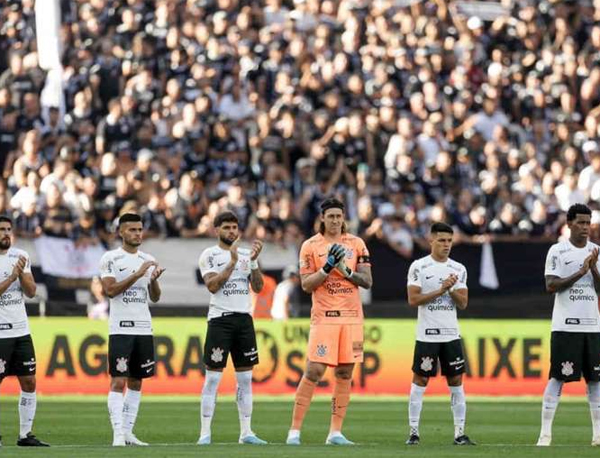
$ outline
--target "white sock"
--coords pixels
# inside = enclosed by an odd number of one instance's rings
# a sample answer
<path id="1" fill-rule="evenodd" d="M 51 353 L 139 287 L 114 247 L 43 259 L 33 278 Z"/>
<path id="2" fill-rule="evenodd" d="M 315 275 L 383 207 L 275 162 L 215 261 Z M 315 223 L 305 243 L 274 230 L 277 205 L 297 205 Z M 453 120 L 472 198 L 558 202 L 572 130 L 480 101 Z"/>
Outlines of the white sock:
<path id="1" fill-rule="evenodd" d="M 211 424 L 215 409 L 218 389 L 222 376 L 222 372 L 216 371 L 212 371 L 206 370 L 205 380 L 202 392 L 201 407 L 201 430 L 200 437 L 211 436 Z"/>
<path id="2" fill-rule="evenodd" d="M 25 438 L 29 432 L 31 432 L 36 410 L 37 403 L 36 396 L 36 392 L 30 393 L 21 391 L 20 395 L 19 404 L 20 433 L 20 438 Z"/>
<path id="3" fill-rule="evenodd" d="M 123 424 L 122 431 L 126 434 L 132 433 L 136 420 L 139 408 L 141 397 L 141 391 L 128 389 L 124 398 L 123 411 L 123 418 L 122 416 Z"/>
<path id="4" fill-rule="evenodd" d="M 122 434 L 123 418 L 123 394 L 119 392 L 110 391 L 108 395 L 108 407 L 110 419 L 113 429 L 114 434 Z"/>
<path id="5" fill-rule="evenodd" d="M 453 414 L 455 430 L 455 438 L 462 436 L 464 433 L 466 418 L 466 402 L 464 388 L 461 384 L 460 386 L 451 386 L 449 387 L 451 394 L 451 407 Z"/>
<path id="6" fill-rule="evenodd" d="M 245 371 L 243 372 L 236 372 L 237 384 L 237 402 L 240 424 L 240 437 L 245 437 L 252 434 L 251 425 L 251 419 L 253 407 L 252 390 L 252 371 Z"/>
<path id="7" fill-rule="evenodd" d="M 593 437 L 595 438 L 600 437 L 600 382 L 588 382 L 587 387 L 587 392 L 593 429 Z"/>
<path id="8" fill-rule="evenodd" d="M 426 387 L 422 387 L 412 383 L 411 386 L 409 404 L 409 417 L 410 435 L 419 435 L 419 426 L 421 410 L 422 410 L 423 398 L 424 392 L 425 394 Z"/>
<path id="9" fill-rule="evenodd" d="M 540 436 L 552 436 L 552 424 L 560 398 L 563 382 L 553 378 L 550 378 L 544 392 L 541 419 L 541 429 Z"/>

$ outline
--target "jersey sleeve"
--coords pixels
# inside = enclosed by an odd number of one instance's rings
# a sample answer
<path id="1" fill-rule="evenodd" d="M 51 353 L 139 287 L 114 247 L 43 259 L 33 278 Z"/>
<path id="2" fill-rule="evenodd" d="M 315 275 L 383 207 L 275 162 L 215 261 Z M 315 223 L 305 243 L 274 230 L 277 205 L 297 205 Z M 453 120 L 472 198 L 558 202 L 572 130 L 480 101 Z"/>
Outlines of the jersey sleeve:
<path id="1" fill-rule="evenodd" d="M 361 238 L 357 238 L 357 266 L 362 265 L 371 266 L 370 254 L 367 247 L 365 243 Z"/>
<path id="2" fill-rule="evenodd" d="M 200 257 L 199 262 L 199 266 L 202 277 L 203 277 L 210 273 L 220 273 L 218 272 L 214 256 L 210 250 L 205 250 Z"/>
<path id="3" fill-rule="evenodd" d="M 417 286 L 422 288 L 421 276 L 420 271 L 419 265 L 415 260 L 410 266 L 408 274 L 407 282 L 407 286 Z"/>
<path id="4" fill-rule="evenodd" d="M 109 253 L 105 253 L 102 257 L 100 263 L 100 277 L 103 278 L 111 277 L 115 278 L 115 269 L 113 260 Z"/>
<path id="5" fill-rule="evenodd" d="M 546 259 L 545 270 L 544 276 L 553 276 L 562 277 L 562 262 L 559 255 L 555 245 L 550 248 Z"/>
<path id="6" fill-rule="evenodd" d="M 317 270 L 314 258 L 313 250 L 312 245 L 307 242 L 304 242 L 301 248 L 299 257 L 300 275 L 310 274 L 315 272 Z"/>

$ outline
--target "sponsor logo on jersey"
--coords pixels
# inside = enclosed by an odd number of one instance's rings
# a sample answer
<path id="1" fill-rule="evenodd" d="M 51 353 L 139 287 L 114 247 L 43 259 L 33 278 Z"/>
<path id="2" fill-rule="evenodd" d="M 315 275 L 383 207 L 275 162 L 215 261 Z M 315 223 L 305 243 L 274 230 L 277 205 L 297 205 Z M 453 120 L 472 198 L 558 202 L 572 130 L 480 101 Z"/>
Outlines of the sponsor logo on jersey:
<path id="1" fill-rule="evenodd" d="M 119 325 L 121 326 L 119 327 L 125 327 L 130 328 L 135 327 L 135 325 L 134 321 L 120 321 Z"/>
<path id="2" fill-rule="evenodd" d="M 13 328 L 13 325 L 10 323 L 0 323 L 0 330 L 9 330 Z"/>
<path id="3" fill-rule="evenodd" d="M 421 370 L 425 371 L 426 372 L 431 371 L 433 368 L 433 363 L 434 361 L 432 357 L 426 356 L 427 357 L 422 357 L 422 361 L 420 366 Z"/>
<path id="4" fill-rule="evenodd" d="M 326 311 L 325 314 L 326 317 L 339 317 L 341 316 L 341 312 L 336 310 L 332 310 L 334 311 Z"/>
<path id="5" fill-rule="evenodd" d="M 120 357 L 122 358 L 117 358 L 116 370 L 119 372 L 123 373 L 127 371 L 128 369 L 128 359 L 125 357 Z"/>
<path id="6" fill-rule="evenodd" d="M 426 335 L 439 335 L 441 334 L 440 329 L 434 328 L 428 328 L 430 329 L 426 329 L 425 332 Z"/>
<path id="7" fill-rule="evenodd" d="M 218 347 L 212 349 L 211 358 L 212 361 L 216 363 L 223 361 L 223 356 L 224 350 Z"/>
<path id="8" fill-rule="evenodd" d="M 569 325 L 578 325 L 580 324 L 580 320 L 577 318 L 567 318 L 565 321 L 566 324 Z"/>
<path id="9" fill-rule="evenodd" d="M 562 368 L 561 371 L 562 374 L 567 377 L 573 374 L 574 372 L 573 365 L 575 364 L 572 362 L 566 361 L 561 363 Z"/>

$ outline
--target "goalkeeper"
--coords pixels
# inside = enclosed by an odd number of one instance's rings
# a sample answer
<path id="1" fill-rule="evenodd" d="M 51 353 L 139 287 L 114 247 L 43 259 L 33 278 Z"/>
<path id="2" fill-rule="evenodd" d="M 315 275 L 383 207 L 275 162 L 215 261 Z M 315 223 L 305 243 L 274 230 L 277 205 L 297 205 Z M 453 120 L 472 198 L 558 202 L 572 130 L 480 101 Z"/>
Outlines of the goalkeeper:
<path id="1" fill-rule="evenodd" d="M 328 198 L 321 205 L 321 221 L 319 233 L 304 242 L 300 252 L 300 266 L 301 284 L 304 291 L 312 294 L 311 320 L 306 369 L 296 391 L 292 423 L 286 443 L 290 445 L 299 445 L 302 423 L 310 405 L 315 388 L 329 366 L 334 368 L 335 377 L 330 428 L 326 445 L 354 445 L 340 432 L 349 402 L 353 369 L 355 364 L 363 361 L 363 311 L 358 287 L 371 288 L 372 282 L 369 253 L 363 240 L 346 232 L 344 204 L 336 198 Z"/>

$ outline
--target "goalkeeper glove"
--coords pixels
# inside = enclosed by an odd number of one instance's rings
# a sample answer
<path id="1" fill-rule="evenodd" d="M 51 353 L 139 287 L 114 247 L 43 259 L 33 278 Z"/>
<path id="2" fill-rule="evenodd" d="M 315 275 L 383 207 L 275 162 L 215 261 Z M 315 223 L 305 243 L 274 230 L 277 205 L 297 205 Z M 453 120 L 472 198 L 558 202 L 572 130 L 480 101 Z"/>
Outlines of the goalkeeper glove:
<path id="1" fill-rule="evenodd" d="M 346 266 L 345 261 L 345 257 L 346 251 L 344 247 L 340 245 L 339 245 L 341 257 L 340 258 L 336 265 L 337 270 L 340 272 L 343 277 L 347 278 L 351 277 L 351 276 L 353 272 L 350 268 Z"/>
<path id="2" fill-rule="evenodd" d="M 325 273 L 328 274 L 334 269 L 339 261 L 343 259 L 344 253 L 344 248 L 337 244 L 333 244 L 330 248 L 328 252 L 326 264 L 322 268 Z"/>

